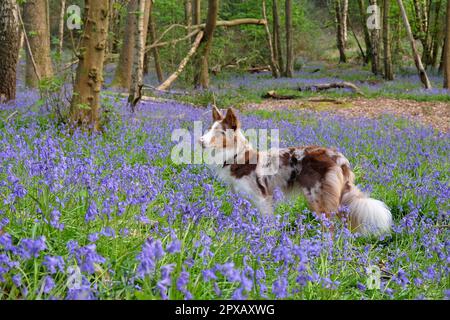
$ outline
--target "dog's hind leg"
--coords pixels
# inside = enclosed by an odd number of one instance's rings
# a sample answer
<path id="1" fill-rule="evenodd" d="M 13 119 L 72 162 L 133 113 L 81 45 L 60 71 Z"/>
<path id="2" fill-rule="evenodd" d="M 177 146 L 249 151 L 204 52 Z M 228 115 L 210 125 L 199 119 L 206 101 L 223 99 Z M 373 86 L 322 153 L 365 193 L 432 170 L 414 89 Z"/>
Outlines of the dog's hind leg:
<path id="1" fill-rule="evenodd" d="M 323 230 L 329 230 L 333 233 L 334 229 L 333 218 L 338 214 L 340 202 L 342 187 L 344 179 L 343 178 L 342 172 L 339 167 L 332 167 L 328 172 L 323 180 L 317 183 L 315 187 L 305 193 L 310 209 L 320 215 L 324 213 L 328 221 L 326 222 L 322 221 L 322 226 Z"/>

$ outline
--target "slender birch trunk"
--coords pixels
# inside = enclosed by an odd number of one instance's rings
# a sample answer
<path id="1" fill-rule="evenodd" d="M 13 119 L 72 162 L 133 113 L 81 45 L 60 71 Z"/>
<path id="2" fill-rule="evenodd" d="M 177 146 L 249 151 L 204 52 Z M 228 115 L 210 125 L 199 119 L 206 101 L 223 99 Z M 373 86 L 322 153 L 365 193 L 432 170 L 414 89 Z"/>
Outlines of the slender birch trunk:
<path id="1" fill-rule="evenodd" d="M 415 63 L 416 67 L 418 70 L 421 81 L 426 89 L 431 89 L 432 87 L 425 69 L 423 65 L 416 46 L 415 40 L 413 36 L 411 28 L 405 8 L 402 0 L 397 0 L 401 13 L 407 34 L 410 42 Z"/>
<path id="2" fill-rule="evenodd" d="M 390 36 L 390 25 L 389 21 L 390 5 L 390 0 L 384 0 L 383 13 L 383 34 L 384 56 L 384 78 L 390 81 L 394 79 L 392 61 L 391 49 Z"/>

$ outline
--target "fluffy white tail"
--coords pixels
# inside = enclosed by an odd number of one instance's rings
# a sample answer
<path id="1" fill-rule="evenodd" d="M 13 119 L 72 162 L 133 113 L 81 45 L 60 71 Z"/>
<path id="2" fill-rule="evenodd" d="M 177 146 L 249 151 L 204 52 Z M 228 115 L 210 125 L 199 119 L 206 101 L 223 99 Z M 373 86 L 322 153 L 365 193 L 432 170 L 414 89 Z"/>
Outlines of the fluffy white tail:
<path id="1" fill-rule="evenodd" d="M 350 190 L 343 195 L 342 199 L 342 203 L 348 207 L 350 211 L 349 215 L 351 228 L 355 232 L 357 232 L 365 236 L 370 235 L 379 235 L 387 233 L 390 231 L 392 224 L 392 216 L 388 207 L 383 202 L 368 197 L 359 190 L 358 190 L 356 186 L 352 185 Z"/>

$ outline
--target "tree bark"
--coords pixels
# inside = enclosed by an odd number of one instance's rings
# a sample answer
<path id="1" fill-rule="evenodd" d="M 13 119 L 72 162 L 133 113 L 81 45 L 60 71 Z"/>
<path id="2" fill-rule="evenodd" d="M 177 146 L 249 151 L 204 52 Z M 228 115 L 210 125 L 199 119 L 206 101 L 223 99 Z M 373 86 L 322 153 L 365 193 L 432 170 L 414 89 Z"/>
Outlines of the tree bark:
<path id="1" fill-rule="evenodd" d="M 160 60 L 159 51 L 157 47 L 151 49 L 153 55 L 156 74 L 157 74 L 158 82 L 161 83 L 164 81 L 164 75 L 162 69 Z M 151 45 L 152 44 L 156 41 L 156 31 L 155 22 L 153 16 L 153 5 L 152 3 L 149 16 L 148 29 L 149 37 Z"/>
<path id="2" fill-rule="evenodd" d="M 50 40 L 49 27 L 47 24 L 47 19 L 42 17 L 47 17 L 47 5 L 46 0 L 29 0 L 24 3 L 24 23 L 27 34 L 30 47 L 36 66 L 37 71 L 31 60 L 30 52 L 27 51 L 26 62 L 26 71 L 25 80 L 27 85 L 31 87 L 37 87 L 38 85 L 39 79 L 49 78 L 53 76 L 53 68 L 50 53 Z"/>
<path id="3" fill-rule="evenodd" d="M 219 10 L 218 0 L 208 0 L 208 13 L 205 27 L 203 36 L 201 41 L 199 50 L 197 53 L 197 71 L 194 79 L 196 87 L 205 88 L 209 88 L 209 71 L 208 62 L 209 54 L 212 48 L 213 36 L 217 24 L 218 8 Z"/>
<path id="4" fill-rule="evenodd" d="M 364 0 L 359 0 L 358 2 L 360 13 L 361 25 L 363 29 L 364 33 L 364 38 L 366 46 L 365 64 L 368 64 L 371 60 L 372 62 L 372 44 L 369 31 L 367 26 L 366 15 L 366 5 Z"/>
<path id="5" fill-rule="evenodd" d="M 61 58 L 61 56 L 63 51 L 64 35 L 64 22 L 65 22 L 64 18 L 65 16 L 66 2 L 65 0 L 61 0 L 60 14 L 59 21 L 59 34 L 58 53 Z"/>
<path id="6" fill-rule="evenodd" d="M 340 55 L 339 62 L 342 63 L 346 63 L 347 60 L 345 52 L 344 28 L 343 11 L 340 0 L 335 0 L 335 4 L 336 26 L 336 33 L 337 45 L 339 52 L 339 57 Z"/>
<path id="7" fill-rule="evenodd" d="M 108 0 L 85 0 L 85 5 L 84 34 L 81 41 L 79 60 L 73 92 L 74 92 L 71 103 L 71 122 L 76 125 L 96 131 L 100 129 L 99 119 L 100 103 L 100 93 L 103 81 L 103 69 L 105 54 L 105 49 L 107 44 L 109 7 Z"/>
<path id="8" fill-rule="evenodd" d="M 281 74 L 285 72 L 284 67 L 281 36 L 280 20 L 278 10 L 278 3 L 277 5 L 278 0 L 272 0 L 273 4 L 272 8 L 273 22 L 273 41 L 275 54 L 277 59 Z"/>
<path id="9" fill-rule="evenodd" d="M 135 33 L 137 26 L 137 17 L 135 13 L 138 9 L 137 2 L 139 0 L 130 0 L 127 8 L 128 14 L 126 22 L 123 44 L 122 47 L 113 82 L 114 86 L 130 90 L 133 59 L 134 55 Z M 149 18 L 150 0 L 146 0 L 146 7 L 144 19 L 144 39 L 146 38 Z"/>
<path id="10" fill-rule="evenodd" d="M 370 33 L 371 33 L 371 47 L 372 51 L 371 55 L 372 65 L 372 72 L 377 76 L 380 72 L 380 58 L 379 54 L 380 50 L 380 33 L 378 29 L 377 28 L 373 28 Z M 370 5 L 378 5 L 376 0 L 369 0 Z"/>
<path id="11" fill-rule="evenodd" d="M 202 23 L 201 18 L 201 0 L 192 0 L 192 23 L 195 25 L 199 25 Z M 191 43 L 194 43 L 196 37 L 194 34 L 191 39 Z"/>
<path id="12" fill-rule="evenodd" d="M 383 33 L 384 55 L 384 78 L 390 81 L 394 79 L 392 61 L 391 49 L 390 36 L 390 25 L 389 21 L 390 7 L 390 0 L 384 0 L 383 13 Z"/>
<path id="13" fill-rule="evenodd" d="M 16 95 L 16 71 L 19 54 L 19 44 L 20 40 L 18 14 L 17 9 L 18 8 L 16 0 L 2 0 L 0 3 L 0 81 L 0 101 L 5 100 L 7 101 L 15 99 Z"/>
<path id="14" fill-rule="evenodd" d="M 348 0 L 343 0 L 342 7 L 342 28 L 343 38 L 344 48 L 348 47 L 347 46 L 348 38 L 348 13 L 349 7 Z"/>
<path id="15" fill-rule="evenodd" d="M 444 49 L 444 64 L 443 62 L 444 70 L 444 88 L 449 89 L 450 89 L 450 1 L 447 2 L 447 7 L 446 30 L 445 34 L 446 42 Z"/>
<path id="16" fill-rule="evenodd" d="M 293 77 L 294 69 L 294 57 L 293 44 L 292 21 L 292 0 L 285 0 L 286 28 L 286 62 L 285 77 Z"/>
<path id="17" fill-rule="evenodd" d="M 432 39 L 432 54 L 431 58 L 430 65 L 435 68 L 437 67 L 438 59 L 439 48 L 441 43 L 440 30 L 440 23 L 441 3 L 442 3 L 440 0 L 436 2 L 434 14 L 435 19 L 434 24 Z"/>
<path id="18" fill-rule="evenodd" d="M 265 30 L 270 54 L 270 63 L 272 74 L 274 78 L 279 78 L 280 74 L 279 70 L 275 56 L 274 48 L 272 43 L 272 39 L 269 28 L 268 24 L 266 22 L 265 26 Z M 262 7 L 263 17 L 267 22 L 266 5 L 265 0 L 262 1 Z"/>
<path id="19" fill-rule="evenodd" d="M 201 24 L 201 0 L 191 0 L 193 1 L 192 5 L 193 15 L 193 24 L 197 25 Z"/>
<path id="20" fill-rule="evenodd" d="M 403 20 L 409 39 L 412 49 L 414 59 L 416 67 L 418 70 L 421 81 L 426 89 L 431 89 L 432 87 L 427 74 L 424 68 L 416 46 L 415 40 L 412 33 L 411 27 L 409 23 L 408 17 L 404 6 L 402 0 L 397 0 L 401 13 Z"/>
<path id="21" fill-rule="evenodd" d="M 141 97 L 141 91 L 143 84 L 143 69 L 145 50 L 144 23 L 144 19 L 147 0 L 137 0 L 138 2 L 137 22 L 137 26 L 134 37 L 135 41 L 134 47 L 133 68 L 131 83 L 128 102 L 132 112 L 134 112 L 139 101 Z"/>

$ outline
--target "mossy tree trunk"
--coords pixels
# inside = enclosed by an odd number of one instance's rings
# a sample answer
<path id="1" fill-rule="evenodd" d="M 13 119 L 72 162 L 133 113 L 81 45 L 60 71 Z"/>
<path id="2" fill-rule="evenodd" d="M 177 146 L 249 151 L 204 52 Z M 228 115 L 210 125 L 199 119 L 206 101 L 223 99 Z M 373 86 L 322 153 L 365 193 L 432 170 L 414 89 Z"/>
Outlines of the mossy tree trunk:
<path id="1" fill-rule="evenodd" d="M 17 11 L 17 5 L 16 0 L 2 0 L 0 3 L 0 81 L 0 101 L 5 100 L 7 101 L 15 99 L 16 95 L 16 70 L 18 61 L 20 37 L 19 30 L 19 23 Z"/>
<path id="2" fill-rule="evenodd" d="M 84 25 L 84 34 L 81 40 L 79 59 L 71 104 L 71 122 L 76 125 L 85 128 L 96 131 L 100 129 L 99 119 L 100 103 L 100 93 L 103 82 L 103 69 L 107 42 L 109 18 L 109 0 L 85 0 Z"/>

